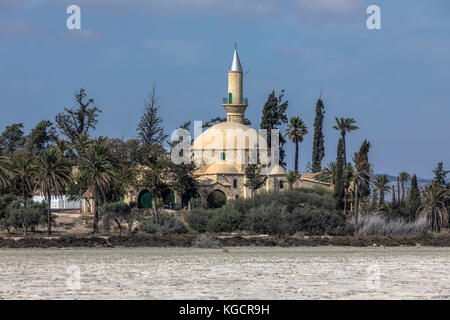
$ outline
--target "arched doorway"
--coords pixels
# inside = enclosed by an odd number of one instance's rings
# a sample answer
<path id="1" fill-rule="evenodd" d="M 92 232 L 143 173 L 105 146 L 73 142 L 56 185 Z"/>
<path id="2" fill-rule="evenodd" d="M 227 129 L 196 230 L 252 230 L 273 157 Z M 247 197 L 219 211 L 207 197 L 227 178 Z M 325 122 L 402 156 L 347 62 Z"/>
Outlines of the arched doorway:
<path id="1" fill-rule="evenodd" d="M 139 208 L 152 208 L 152 197 L 149 191 L 147 190 L 142 190 L 138 197 L 138 204 Z"/>
<path id="2" fill-rule="evenodd" d="M 226 196 L 224 192 L 218 189 L 216 189 L 209 194 L 207 198 L 208 207 L 211 208 L 219 208 L 225 205 L 227 201 Z"/>

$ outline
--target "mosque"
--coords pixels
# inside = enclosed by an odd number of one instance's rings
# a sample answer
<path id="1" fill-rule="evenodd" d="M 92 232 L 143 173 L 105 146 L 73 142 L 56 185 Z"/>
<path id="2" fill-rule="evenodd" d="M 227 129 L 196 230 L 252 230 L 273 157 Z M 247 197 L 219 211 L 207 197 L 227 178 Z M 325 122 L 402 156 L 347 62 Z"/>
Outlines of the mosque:
<path id="1" fill-rule="evenodd" d="M 198 136 L 194 141 L 191 149 L 194 157 L 198 154 L 202 154 L 203 162 L 195 172 L 199 182 L 198 192 L 200 197 L 210 204 L 218 199 L 224 202 L 228 199 L 233 199 L 241 197 L 246 198 L 252 195 L 251 191 L 246 185 L 245 169 L 250 162 L 251 154 L 256 155 L 265 150 L 268 160 L 262 167 L 261 173 L 267 176 L 265 185 L 256 192 L 282 190 L 288 187 L 285 174 L 285 169 L 272 161 L 270 146 L 266 146 L 266 139 L 255 130 L 245 125 L 245 112 L 248 106 L 248 99 L 244 98 L 243 89 L 243 69 L 238 55 L 237 48 L 235 48 L 231 66 L 228 72 L 228 95 L 223 101 L 222 105 L 226 112 L 226 122 L 222 122 L 211 127 Z M 330 186 L 314 179 L 315 174 L 303 174 L 293 187 L 309 187 L 321 186 L 328 187 Z"/>
<path id="2" fill-rule="evenodd" d="M 198 194 L 195 195 L 211 207 L 217 207 L 232 199 L 252 197 L 252 190 L 246 186 L 246 179 L 245 170 L 253 155 L 265 153 L 268 160 L 262 167 L 261 173 L 267 177 L 265 183 L 256 193 L 277 190 L 283 190 L 288 188 L 285 169 L 278 165 L 278 161 L 272 161 L 270 147 L 267 147 L 266 139 L 255 130 L 245 125 L 245 112 L 248 106 L 248 99 L 243 96 L 243 71 L 237 50 L 235 47 L 231 66 L 228 72 L 228 95 L 223 100 L 222 105 L 226 112 L 226 121 L 214 125 L 201 133 L 193 142 L 191 150 L 194 161 L 200 159 L 195 172 L 198 182 Z M 149 191 L 144 189 L 137 192 L 132 190 L 125 198 L 125 202 L 136 201 L 140 207 L 151 207 L 152 199 Z M 313 188 L 318 186 L 330 188 L 330 184 L 321 182 L 315 179 L 318 174 L 301 174 L 301 178 L 294 184 L 294 188 Z M 165 201 L 169 207 L 188 207 L 188 199 L 182 199 L 180 195 L 175 192 L 171 192 Z M 93 210 L 88 204 L 90 195 L 86 193 L 83 197 L 84 201 L 83 207 L 85 212 Z"/>

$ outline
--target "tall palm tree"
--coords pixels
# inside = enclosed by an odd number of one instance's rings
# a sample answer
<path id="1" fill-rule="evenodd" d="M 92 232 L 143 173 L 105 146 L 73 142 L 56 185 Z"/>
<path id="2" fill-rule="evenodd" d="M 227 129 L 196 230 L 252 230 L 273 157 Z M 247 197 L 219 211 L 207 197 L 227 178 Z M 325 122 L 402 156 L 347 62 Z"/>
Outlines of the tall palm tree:
<path id="1" fill-rule="evenodd" d="M 37 160 L 36 167 L 36 182 L 39 186 L 40 191 L 42 192 L 47 199 L 48 211 L 47 219 L 48 227 L 48 234 L 51 234 L 51 196 L 54 195 L 58 196 L 64 194 L 65 190 L 71 179 L 71 166 L 61 155 L 56 148 L 49 148 L 44 150 L 43 150 Z"/>
<path id="2" fill-rule="evenodd" d="M 286 134 L 287 134 L 288 138 L 294 142 L 296 147 L 295 156 L 295 172 L 298 172 L 298 168 L 299 148 L 299 143 L 303 142 L 304 136 L 304 135 L 308 134 L 308 128 L 300 117 L 291 117 L 288 126 Z"/>
<path id="3" fill-rule="evenodd" d="M 10 177 L 11 173 L 8 167 L 9 161 L 9 159 L 4 156 L 0 156 L 0 189 L 7 187 L 9 184 L 10 186 Z"/>
<path id="4" fill-rule="evenodd" d="M 35 160 L 36 159 L 25 153 L 15 153 L 11 158 L 11 172 L 13 180 L 20 185 L 22 193 L 23 200 L 25 200 L 27 191 L 33 191 L 33 184 L 35 169 Z"/>
<path id="5" fill-rule="evenodd" d="M 300 174 L 297 172 L 293 171 L 289 171 L 289 172 L 285 174 L 286 179 L 289 185 L 289 189 L 292 190 L 293 188 L 294 183 L 300 178 Z"/>
<path id="6" fill-rule="evenodd" d="M 93 232 L 95 233 L 99 231 L 98 225 L 99 217 L 99 212 L 100 194 L 105 200 L 106 194 L 110 189 L 112 183 L 115 177 L 115 170 L 112 161 L 112 157 L 106 145 L 102 141 L 96 140 L 92 148 L 88 150 L 81 160 L 80 167 L 80 177 L 86 182 L 93 194 L 95 201 L 95 212 L 93 228 Z"/>
<path id="7" fill-rule="evenodd" d="M 384 203 L 384 198 L 385 194 L 390 192 L 390 189 L 388 183 L 389 183 L 387 175 L 386 174 L 384 175 L 380 175 L 376 176 L 376 178 L 374 182 L 374 186 L 377 191 L 379 198 L 379 206 L 383 205 Z"/>
<path id="8" fill-rule="evenodd" d="M 448 213 L 447 208 L 445 204 L 445 199 L 450 197 L 450 190 L 433 182 L 433 184 L 424 189 L 423 194 L 423 204 L 418 208 L 417 213 L 417 217 L 426 219 L 427 224 L 430 230 L 436 232 L 440 232 L 441 229 L 446 227 L 448 223 Z"/>
<path id="9" fill-rule="evenodd" d="M 398 177 L 401 185 L 402 195 L 401 201 L 404 201 L 405 199 L 405 182 L 411 178 L 410 174 L 406 172 L 402 171 L 403 172 L 400 172 Z M 400 202 L 400 199 L 399 200 Z"/>
<path id="10" fill-rule="evenodd" d="M 355 209 L 354 214 L 355 224 L 356 228 L 358 226 L 359 208 L 359 187 L 366 186 L 366 185 L 373 173 L 373 170 L 371 165 L 365 157 L 359 153 L 355 152 L 353 157 L 354 167 L 353 177 L 354 185 L 354 203 Z"/>
<path id="11" fill-rule="evenodd" d="M 351 132 L 352 131 L 359 129 L 355 124 L 357 122 L 352 118 L 345 118 L 341 117 L 340 119 L 336 117 L 335 116 L 336 123 L 337 124 L 332 127 L 335 129 L 339 131 L 340 131 L 343 143 L 344 155 L 344 165 L 346 165 L 347 164 L 346 159 L 346 142 L 345 138 L 346 134 Z"/>

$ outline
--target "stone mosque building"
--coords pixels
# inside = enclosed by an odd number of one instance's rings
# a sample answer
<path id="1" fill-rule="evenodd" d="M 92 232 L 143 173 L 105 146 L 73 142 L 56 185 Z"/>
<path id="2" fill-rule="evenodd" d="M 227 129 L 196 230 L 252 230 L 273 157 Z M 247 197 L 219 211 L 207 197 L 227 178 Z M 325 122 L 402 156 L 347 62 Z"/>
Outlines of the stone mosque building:
<path id="1" fill-rule="evenodd" d="M 251 196 L 251 190 L 245 186 L 246 182 L 245 170 L 251 154 L 256 155 L 258 151 L 265 149 L 270 159 L 270 145 L 268 149 L 265 140 L 257 131 L 245 125 L 245 112 L 248 106 L 248 99 L 243 96 L 243 71 L 236 47 L 229 72 L 228 73 L 228 95 L 223 100 L 223 107 L 226 111 L 227 121 L 215 125 L 206 130 L 194 140 L 191 150 L 194 158 L 198 154 L 202 154 L 204 164 L 200 165 L 196 172 L 199 183 L 199 196 L 209 202 L 210 197 L 229 199 L 233 199 L 241 197 L 246 198 Z M 276 190 L 282 190 L 288 188 L 285 176 L 286 172 L 280 165 L 269 163 L 263 165 L 261 173 L 267 176 L 266 183 L 257 192 Z M 314 179 L 315 174 L 302 174 L 300 180 L 293 186 L 298 187 L 330 186 Z"/>
<path id="2" fill-rule="evenodd" d="M 192 157 L 197 166 L 195 174 L 199 183 L 197 197 L 211 206 L 219 206 L 231 199 L 252 197 L 251 189 L 245 186 L 246 182 L 245 170 L 252 155 L 261 155 L 261 151 L 265 151 L 269 159 L 272 151 L 266 145 L 265 138 L 255 130 L 245 125 L 245 112 L 248 106 L 248 102 L 243 93 L 243 71 L 236 47 L 228 74 L 228 94 L 222 104 L 227 116 L 226 121 L 214 125 L 201 133 L 194 141 L 191 147 Z M 277 190 L 283 190 L 289 187 L 286 180 L 286 170 L 277 164 L 267 161 L 262 167 L 261 173 L 267 177 L 265 184 L 256 193 Z M 150 193 L 146 189 L 132 191 L 123 199 L 127 202 L 135 201 L 142 207 L 150 208 L 152 201 Z M 330 188 L 330 184 L 321 182 L 315 179 L 318 174 L 301 174 L 301 178 L 294 184 L 294 188 L 304 187 L 309 188 L 320 186 Z M 173 192 L 165 200 L 167 206 L 174 208 L 181 206 L 188 207 L 188 199 L 182 199 L 177 193 Z M 93 206 L 89 205 L 92 195 L 88 195 L 89 189 L 83 197 L 83 211 L 93 211 Z M 201 162 L 196 162 L 198 158 Z"/>

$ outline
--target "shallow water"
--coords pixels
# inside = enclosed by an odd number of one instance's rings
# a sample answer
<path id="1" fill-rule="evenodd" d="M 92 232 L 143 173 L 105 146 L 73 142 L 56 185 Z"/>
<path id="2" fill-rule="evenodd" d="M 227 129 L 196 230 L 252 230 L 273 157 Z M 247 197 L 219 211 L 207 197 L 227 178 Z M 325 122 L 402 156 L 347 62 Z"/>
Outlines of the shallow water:
<path id="1" fill-rule="evenodd" d="M 0 249 L 0 299 L 404 299 L 450 299 L 450 248 L 380 248 L 304 247 L 298 248 L 228 248 L 228 253 L 221 249 L 159 248 L 71 249 Z"/>

